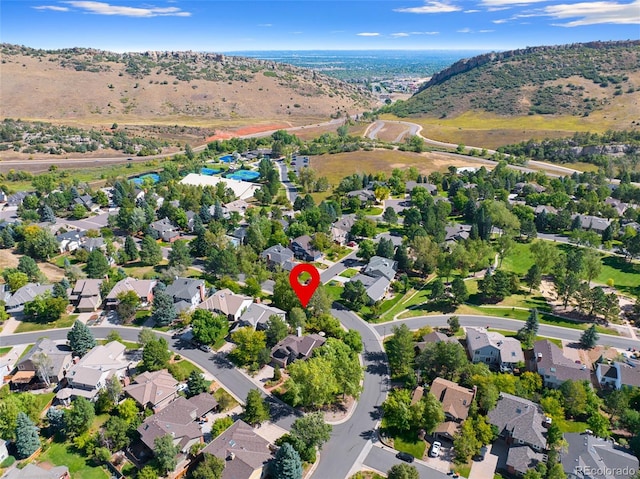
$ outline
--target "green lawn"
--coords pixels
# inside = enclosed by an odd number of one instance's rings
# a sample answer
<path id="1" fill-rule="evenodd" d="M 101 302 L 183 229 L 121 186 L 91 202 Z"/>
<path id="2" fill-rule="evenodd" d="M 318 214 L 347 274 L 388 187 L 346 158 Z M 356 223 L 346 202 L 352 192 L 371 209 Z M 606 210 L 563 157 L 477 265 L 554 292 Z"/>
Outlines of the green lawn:
<path id="1" fill-rule="evenodd" d="M 0 357 L 5 355 L 9 353 L 11 351 L 12 347 L 10 346 L 6 347 L 0 347 Z"/>
<path id="2" fill-rule="evenodd" d="M 454 468 L 455 472 L 456 472 L 461 476 L 467 478 L 468 478 L 470 473 L 471 467 L 471 463 L 467 463 L 467 464 L 456 465 Z"/>
<path id="3" fill-rule="evenodd" d="M 640 296 L 640 264 L 636 262 L 631 263 L 627 262 L 621 257 L 610 255 L 603 256 L 603 265 L 601 273 L 596 277 L 595 282 L 606 284 L 609 279 L 614 279 L 614 287 L 627 294 L 635 296 Z"/>
<path id="4" fill-rule="evenodd" d="M 58 320 L 53 322 L 47 323 L 42 323 L 26 321 L 21 321 L 17 328 L 16 327 L 15 333 L 33 332 L 37 331 L 61 328 L 67 328 L 72 326 L 75 321 L 79 316 L 76 314 L 72 314 L 70 315 L 64 315 Z"/>
<path id="5" fill-rule="evenodd" d="M 66 443 L 57 443 L 53 442 L 50 446 L 39 458 L 39 462 L 47 462 L 57 466 L 64 465 L 68 467 L 71 474 L 72 479 L 108 479 L 110 476 L 100 467 L 96 467 L 91 465 L 89 460 L 84 457 L 80 454 L 74 451 L 72 446 Z"/>
<path id="6" fill-rule="evenodd" d="M 168 371 L 173 375 L 176 380 L 181 381 L 186 380 L 193 370 L 194 371 L 201 372 L 201 369 L 192 363 L 184 359 L 169 365 Z"/>
<path id="7" fill-rule="evenodd" d="M 564 419 L 562 420 L 555 420 L 561 432 L 566 433 L 582 433 L 588 428 L 588 424 L 584 422 L 574 421 Z"/>
<path id="8" fill-rule="evenodd" d="M 341 273 L 340 274 L 339 276 L 347 278 L 351 278 L 357 275 L 359 271 L 353 268 L 349 268 Z"/>
<path id="9" fill-rule="evenodd" d="M 489 328 L 489 331 L 497 332 L 501 334 L 506 337 L 515 337 L 517 334 L 517 332 L 498 329 L 493 328 Z M 559 339 L 543 337 L 544 336 L 536 336 L 535 341 L 547 339 L 549 341 L 553 343 L 560 348 L 562 348 L 562 341 Z"/>
<path id="10" fill-rule="evenodd" d="M 516 243 L 513 248 L 504 259 L 502 264 L 502 268 L 509 271 L 512 271 L 523 276 L 534 263 L 533 257 L 530 253 L 529 244 L 520 243 Z"/>
<path id="11" fill-rule="evenodd" d="M 136 311 L 135 317 L 133 321 L 133 324 L 137 326 L 142 326 L 151 315 L 151 311 L 147 310 L 140 310 Z"/>
<path id="12" fill-rule="evenodd" d="M 118 342 L 122 343 L 125 346 L 127 350 L 136 350 L 140 349 L 140 345 L 136 342 L 131 342 L 122 340 Z M 97 343 L 103 345 L 107 343 L 107 340 L 97 340 Z"/>
<path id="13" fill-rule="evenodd" d="M 408 453 L 419 459 L 422 459 L 426 448 L 426 443 L 424 440 L 418 439 L 416 434 L 411 435 L 407 434 L 407 435 L 398 436 L 394 437 L 394 448 L 399 451 Z"/>
<path id="14" fill-rule="evenodd" d="M 337 281 L 331 281 L 324 286 L 325 290 L 333 302 L 334 301 L 339 301 L 343 290 L 342 284 Z"/>

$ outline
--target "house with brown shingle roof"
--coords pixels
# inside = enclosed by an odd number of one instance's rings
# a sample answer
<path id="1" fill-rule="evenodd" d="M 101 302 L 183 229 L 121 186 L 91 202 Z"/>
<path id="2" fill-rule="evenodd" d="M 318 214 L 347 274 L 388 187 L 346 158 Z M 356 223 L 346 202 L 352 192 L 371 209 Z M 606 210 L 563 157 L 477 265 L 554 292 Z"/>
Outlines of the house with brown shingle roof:
<path id="1" fill-rule="evenodd" d="M 158 412 L 166 406 L 177 397 L 178 387 L 178 382 L 166 369 L 153 372 L 145 372 L 139 375 L 135 378 L 135 382 L 125 387 L 124 392 L 144 408 L 149 408 L 154 410 L 154 412 Z"/>
<path id="2" fill-rule="evenodd" d="M 69 297 L 69 301 L 76 306 L 76 310 L 79 312 L 94 312 L 99 308 L 102 302 L 100 291 L 102 280 L 100 279 L 82 279 L 77 281 Z"/>
<path id="3" fill-rule="evenodd" d="M 473 401 L 475 394 L 474 390 L 465 388 L 454 382 L 441 378 L 435 378 L 430 388 L 430 392 L 442 405 L 445 416 L 445 421 L 434 429 L 434 435 L 438 435 L 446 438 L 452 440 L 460 425 L 468 416 L 470 407 Z"/>
<path id="4" fill-rule="evenodd" d="M 305 360 L 311 357 L 314 350 L 321 346 L 326 342 L 325 338 L 317 334 L 313 334 L 302 336 L 299 329 L 298 335 L 289 335 L 276 344 L 271 351 L 271 358 L 273 363 L 283 367 L 297 360 Z"/>
<path id="5" fill-rule="evenodd" d="M 548 340 L 540 340 L 535 342 L 533 350 L 534 354 L 531 360 L 531 370 L 535 371 L 542 376 L 545 387 L 557 388 L 564 382 L 568 380 L 579 381 L 584 380 L 589 381 L 591 377 L 591 371 L 584 365 L 578 364 L 564 356 L 562 350 Z"/>
<path id="6" fill-rule="evenodd" d="M 203 449 L 202 453 L 213 455 L 225 461 L 225 465 L 221 479 L 256 479 L 262 477 L 266 465 L 272 458 L 271 445 L 267 440 L 256 434 L 252 427 L 243 421 L 239 419 Z"/>
<path id="7" fill-rule="evenodd" d="M 151 304 L 153 300 L 153 288 L 157 285 L 157 280 L 141 280 L 133 278 L 126 278 L 116 283 L 105 299 L 105 309 L 115 309 L 119 303 L 117 296 L 122 292 L 134 291 L 137 294 L 142 306 L 145 306 Z"/>
<path id="8" fill-rule="evenodd" d="M 197 309 L 204 309 L 218 314 L 222 314 L 226 316 L 228 320 L 233 322 L 237 321 L 246 309 L 253 303 L 253 299 L 247 296 L 235 294 L 230 289 L 223 289 L 218 291 L 197 306 Z"/>
<path id="9" fill-rule="evenodd" d="M 459 343 L 458 338 L 447 336 L 446 334 L 436 331 L 434 331 L 428 334 L 422 336 L 422 341 L 416 342 L 415 347 L 417 353 L 423 351 L 427 345 L 433 343 L 444 342 Z"/>

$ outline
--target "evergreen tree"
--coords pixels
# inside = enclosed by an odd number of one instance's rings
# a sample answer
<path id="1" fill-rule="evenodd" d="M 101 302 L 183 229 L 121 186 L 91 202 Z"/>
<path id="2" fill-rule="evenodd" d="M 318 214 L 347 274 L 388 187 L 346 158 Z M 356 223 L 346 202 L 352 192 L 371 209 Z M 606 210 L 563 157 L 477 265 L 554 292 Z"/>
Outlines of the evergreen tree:
<path id="1" fill-rule="evenodd" d="M 145 236 L 142 241 L 141 245 L 140 254 L 139 254 L 141 262 L 146 265 L 153 266 L 159 264 L 162 260 L 162 253 L 161 246 L 153 238 L 149 236 Z"/>
<path id="2" fill-rule="evenodd" d="M 225 461 L 211 454 L 205 453 L 203 455 L 203 460 L 196 466 L 191 475 L 191 479 L 221 479 L 225 466 Z"/>
<path id="3" fill-rule="evenodd" d="M 165 326 L 170 324 L 177 316 L 173 302 L 173 298 L 162 291 L 155 289 L 152 307 L 152 318 L 158 326 Z"/>
<path id="4" fill-rule="evenodd" d="M 352 310 L 360 310 L 369 300 L 364 284 L 359 280 L 346 282 L 341 295 L 341 297 Z"/>
<path id="5" fill-rule="evenodd" d="M 97 345 L 94 337 L 89 328 L 85 324 L 78 320 L 74 324 L 72 328 L 67 334 L 67 338 L 69 342 L 69 345 L 73 352 L 79 356 L 83 356 L 91 349 Z"/>
<path id="6" fill-rule="evenodd" d="M 190 374 L 187 380 L 187 384 L 188 390 L 187 396 L 190 397 L 197 395 L 207 390 L 207 385 L 203 374 L 195 370 L 193 370 Z"/>
<path id="7" fill-rule="evenodd" d="M 538 265 L 535 264 L 530 267 L 525 276 L 525 282 L 530 288 L 529 292 L 530 294 L 533 288 L 538 288 L 541 282 L 541 271 Z"/>
<path id="8" fill-rule="evenodd" d="M 18 262 L 17 270 L 24 273 L 28 276 L 29 281 L 34 282 L 39 282 L 44 277 L 34 259 L 28 256 L 21 256 Z"/>
<path id="9" fill-rule="evenodd" d="M 31 456 L 40 446 L 40 440 L 38 434 L 38 429 L 28 416 L 22 411 L 18 413 L 16 424 L 15 435 L 16 439 L 15 444 L 17 456 L 21 459 Z"/>
<path id="10" fill-rule="evenodd" d="M 86 275 L 90 278 L 102 278 L 108 273 L 109 269 L 109 263 L 107 259 L 102 251 L 98 249 L 94 249 L 94 250 L 90 252 L 88 256 L 87 261 L 85 268 Z"/>
<path id="11" fill-rule="evenodd" d="M 411 266 L 411 261 L 408 255 L 407 249 L 405 245 L 401 243 L 396 249 L 395 254 L 393 258 L 397 263 L 398 271 L 403 271 L 405 272 L 409 270 Z"/>
<path id="12" fill-rule="evenodd" d="M 388 223 L 391 224 L 397 224 L 398 220 L 398 216 L 395 210 L 391 207 L 387 207 L 384 212 L 383 215 L 383 220 Z"/>
<path id="13" fill-rule="evenodd" d="M 376 249 L 376 255 L 379 256 L 390 259 L 394 257 L 394 247 L 393 243 L 391 239 L 387 239 L 383 237 L 379 242 Z"/>
<path id="14" fill-rule="evenodd" d="M 257 389 L 251 389 L 248 393 L 243 413 L 243 420 L 253 426 L 262 423 L 270 418 L 269 405 Z"/>
<path id="15" fill-rule="evenodd" d="M 138 259 L 139 255 L 138 249 L 134 240 L 132 236 L 127 236 L 125 240 L 124 247 L 124 251 L 126 255 L 127 261 L 135 261 Z"/>
<path id="16" fill-rule="evenodd" d="M 43 205 L 40 209 L 40 218 L 41 222 L 55 223 L 56 221 L 56 217 L 54 212 L 52 208 L 48 205 Z"/>
<path id="17" fill-rule="evenodd" d="M 453 279 L 451 286 L 452 299 L 454 304 L 461 304 L 465 302 L 469 298 L 469 294 L 464 279 L 457 277 Z"/>
<path id="18" fill-rule="evenodd" d="M 185 240 L 178 240 L 173 243 L 168 255 L 169 265 L 172 266 L 180 266 L 187 267 L 191 266 L 193 261 L 190 254 L 189 248 Z"/>
<path id="19" fill-rule="evenodd" d="M 15 240 L 13 236 L 13 230 L 10 226 L 6 226 L 2 231 L 1 235 L 0 235 L 2 247 L 6 249 L 12 248 L 15 244 Z"/>
<path id="20" fill-rule="evenodd" d="M 414 349 L 413 340 L 413 335 L 406 325 L 402 324 L 400 327 L 396 326 L 393 327 L 393 336 L 386 342 L 386 347 L 389 365 L 392 376 L 400 377 L 410 374 L 413 370 Z"/>
<path id="21" fill-rule="evenodd" d="M 52 297 L 57 298 L 62 298 L 66 300 L 68 300 L 67 289 L 63 284 L 64 283 L 60 282 L 54 284 L 52 293 Z"/>
<path id="22" fill-rule="evenodd" d="M 165 475 L 175 469 L 177 465 L 177 455 L 180 449 L 178 446 L 174 445 L 172 436 L 169 434 L 161 437 L 157 437 L 154 441 L 154 447 L 153 452 L 162 475 Z"/>
<path id="23" fill-rule="evenodd" d="M 518 339 L 528 348 L 533 347 L 533 342 L 537 334 L 539 326 L 539 322 L 537 309 L 533 308 L 531 311 L 529 316 L 524 327 L 519 330 L 517 334 Z"/>
<path id="24" fill-rule="evenodd" d="M 284 443 L 281 448 L 277 451 L 276 455 L 271 465 L 271 472 L 273 477 L 280 479 L 301 479 L 303 473 L 302 462 L 298 453 L 289 443 Z"/>
<path id="25" fill-rule="evenodd" d="M 46 416 L 48 427 L 49 434 L 52 435 L 61 433 L 64 429 L 65 425 L 64 416 L 64 410 L 60 408 L 56 407 L 50 407 L 47 411 Z"/>
<path id="26" fill-rule="evenodd" d="M 266 338 L 266 345 L 270 348 L 276 345 L 278 342 L 286 337 L 288 333 L 288 325 L 283 319 L 276 315 L 271 315 L 267 321 Z"/>
<path id="27" fill-rule="evenodd" d="M 142 361 L 142 367 L 147 371 L 156 371 L 167 367 L 171 354 L 171 353 L 168 349 L 168 343 L 163 337 L 157 339 L 148 341 L 143 348 Z"/>
<path id="28" fill-rule="evenodd" d="M 580 338 L 580 344 L 582 348 L 587 349 L 592 349 L 596 345 L 599 338 L 599 334 L 597 333 L 595 323 L 590 328 L 584 331 Z"/>

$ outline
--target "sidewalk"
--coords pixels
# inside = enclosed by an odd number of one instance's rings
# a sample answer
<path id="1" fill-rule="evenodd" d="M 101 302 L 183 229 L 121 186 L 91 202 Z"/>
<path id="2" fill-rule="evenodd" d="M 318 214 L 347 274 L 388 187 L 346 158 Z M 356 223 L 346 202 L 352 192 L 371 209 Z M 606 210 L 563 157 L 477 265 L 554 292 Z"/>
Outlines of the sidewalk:
<path id="1" fill-rule="evenodd" d="M 7 336 L 13 334 L 15 330 L 16 330 L 20 323 L 20 321 L 18 321 L 13 317 L 11 316 L 4 324 L 2 330 L 1 332 L 0 330 L 0 336 Z M 1 346 L 1 341 L 0 344 Z"/>

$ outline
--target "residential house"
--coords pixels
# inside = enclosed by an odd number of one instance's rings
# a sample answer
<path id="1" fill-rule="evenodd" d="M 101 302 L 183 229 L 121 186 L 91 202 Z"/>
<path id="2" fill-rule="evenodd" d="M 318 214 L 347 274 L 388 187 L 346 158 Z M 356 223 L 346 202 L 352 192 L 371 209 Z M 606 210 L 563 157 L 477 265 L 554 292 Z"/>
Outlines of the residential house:
<path id="1" fill-rule="evenodd" d="M 349 241 L 350 237 L 350 232 L 356 219 L 354 214 L 350 214 L 348 215 L 344 215 L 332 224 L 330 230 L 330 234 L 333 241 L 341 245 L 345 244 Z"/>
<path id="2" fill-rule="evenodd" d="M 14 292 L 12 296 L 8 299 L 5 305 L 6 311 L 11 314 L 23 312 L 25 304 L 34 300 L 38 296 L 48 293 L 52 293 L 53 289 L 53 285 L 44 285 L 37 283 L 29 283 Z"/>
<path id="3" fill-rule="evenodd" d="M 250 205 L 243 199 L 239 199 L 223 205 L 223 213 L 226 218 L 230 217 L 231 213 L 236 212 L 242 217 L 244 217 L 246 212 Z"/>
<path id="4" fill-rule="evenodd" d="M 285 271 L 290 271 L 297 264 L 294 260 L 294 254 L 292 250 L 279 244 L 277 244 L 264 250 L 260 255 L 260 257 L 265 259 L 269 268 L 273 269 L 279 267 Z"/>
<path id="5" fill-rule="evenodd" d="M 501 392 L 496 405 L 487 415 L 489 423 L 497 427 L 499 435 L 510 445 L 527 445 L 537 452 L 544 451 L 547 445 L 546 430 L 547 419 L 539 405 L 524 398 Z"/>
<path id="6" fill-rule="evenodd" d="M 80 246 L 83 238 L 85 237 L 86 233 L 85 231 L 75 230 L 71 231 L 57 234 L 55 237 L 59 245 L 59 249 L 60 253 L 76 251 Z"/>
<path id="7" fill-rule="evenodd" d="M 167 286 L 165 293 L 173 298 L 174 305 L 177 313 L 194 308 L 204 300 L 206 296 L 206 288 L 204 280 L 198 279 L 177 277 L 171 285 Z"/>
<path id="8" fill-rule="evenodd" d="M 133 291 L 137 294 L 142 306 L 146 306 L 152 303 L 153 299 L 153 290 L 157 283 L 157 280 L 141 280 L 133 278 L 126 278 L 116 283 L 105 299 L 105 309 L 115 309 L 119 302 L 117 295 L 123 292 Z"/>
<path id="9" fill-rule="evenodd" d="M 240 317 L 235 328 L 250 326 L 251 327 L 258 330 L 263 330 L 267 328 L 267 323 L 270 317 L 274 315 L 279 317 L 285 321 L 286 316 L 286 312 L 278 308 L 260 303 L 251 303 L 249 306 Z"/>
<path id="10" fill-rule="evenodd" d="M 3 439 L 0 439 L 0 464 L 4 462 L 4 460 L 8 458 L 9 454 L 7 448 L 7 441 Z"/>
<path id="11" fill-rule="evenodd" d="M 321 346 L 326 342 L 325 338 L 317 334 L 312 334 L 303 336 L 299 327 L 297 335 L 289 335 L 277 343 L 271 350 L 271 358 L 273 363 L 281 367 L 285 367 L 289 364 L 297 360 L 305 360 L 311 357 L 314 350 Z"/>
<path id="12" fill-rule="evenodd" d="M 540 214 L 545 213 L 546 215 L 553 214 L 557 214 L 557 210 L 555 207 L 548 205 L 539 205 L 534 208 L 534 213 L 536 216 Z"/>
<path id="13" fill-rule="evenodd" d="M 213 312 L 217 314 L 221 314 L 227 317 L 229 321 L 233 322 L 238 321 L 243 312 L 253 303 L 253 298 L 247 296 L 235 294 L 230 289 L 225 289 L 218 291 L 197 306 L 198 309 L 204 309 Z"/>
<path id="14" fill-rule="evenodd" d="M 603 202 L 606 204 L 612 206 L 618 215 L 618 216 L 622 217 L 624 213 L 630 206 L 628 203 L 623 202 L 620 200 L 615 198 L 609 197 Z"/>
<path id="15" fill-rule="evenodd" d="M 376 278 L 384 277 L 391 281 L 394 279 L 397 267 L 397 262 L 387 258 L 379 256 L 372 256 L 363 271 L 363 274 Z"/>
<path id="16" fill-rule="evenodd" d="M 145 372 L 136 376 L 134 382 L 124 388 L 124 393 L 136 401 L 143 409 L 151 409 L 156 413 L 165 407 L 172 401 L 178 397 L 178 381 L 165 369 L 162 370 L 153 372 Z"/>
<path id="17" fill-rule="evenodd" d="M 99 345 L 94 347 L 69 369 L 66 375 L 67 383 L 66 387 L 58 391 L 56 398 L 64 404 L 69 404 L 72 398 L 81 396 L 93 401 L 100 390 L 106 386 L 106 381 L 113 376 L 120 379 L 124 377 L 126 372 L 133 364 L 125 355 L 126 347 L 118 341 L 113 341 L 103 345 Z"/>
<path id="18" fill-rule="evenodd" d="M 591 376 L 591 371 L 584 365 L 578 364 L 564 356 L 562 350 L 549 340 L 540 340 L 535 342 L 533 350 L 534 354 L 531 362 L 530 369 L 541 375 L 544 383 L 545 387 L 557 388 L 564 382 L 568 380 L 579 381 L 584 380 L 589 381 Z"/>
<path id="19" fill-rule="evenodd" d="M 32 373 L 29 378 L 23 374 L 24 378 L 28 383 L 35 375 L 37 370 L 36 363 L 40 354 L 44 355 L 48 358 L 49 366 L 49 381 L 52 383 L 58 383 L 64 378 L 67 371 L 72 366 L 72 352 L 66 344 L 59 344 L 47 338 L 39 338 L 32 348 L 20 359 L 16 365 L 18 372 L 27 372 Z M 16 379 L 14 375 L 13 382 Z"/>
<path id="20" fill-rule="evenodd" d="M 579 218 L 580 222 L 581 228 L 585 230 L 591 230 L 596 232 L 602 234 L 611 223 L 612 220 L 595 216 L 575 214 L 571 216 L 572 220 Z"/>
<path id="21" fill-rule="evenodd" d="M 16 207 L 21 205 L 24 199 L 25 198 L 31 194 L 33 194 L 29 192 L 22 191 L 14 194 L 10 195 L 6 198 L 7 204 L 7 206 L 11 206 Z"/>
<path id="22" fill-rule="evenodd" d="M 568 446 L 561 451 L 560 458 L 563 469 L 568 479 L 631 479 L 639 469 L 639 462 L 637 457 L 610 441 L 584 433 L 565 433 L 563 436 Z"/>
<path id="23" fill-rule="evenodd" d="M 436 331 L 430 333 L 423 336 L 421 341 L 415 343 L 416 354 L 424 350 L 427 344 L 442 342 L 460 343 L 457 338 L 448 336 L 446 334 Z"/>
<path id="24" fill-rule="evenodd" d="M 352 198 L 356 198 L 360 201 L 361 205 L 365 205 L 368 203 L 375 203 L 376 199 L 373 191 L 364 189 L 353 191 L 347 193 L 347 197 Z"/>
<path id="25" fill-rule="evenodd" d="M 47 468 L 46 467 L 30 463 L 21 469 L 16 467 L 8 470 L 2 477 L 2 479 L 72 479 L 67 466 L 58 466 Z"/>
<path id="26" fill-rule="evenodd" d="M 389 279 L 383 276 L 375 277 L 363 274 L 359 274 L 350 278 L 351 282 L 359 281 L 364 285 L 368 299 L 369 304 L 372 304 L 383 299 L 386 294 L 391 283 Z"/>
<path id="27" fill-rule="evenodd" d="M 463 241 L 469 238 L 471 229 L 471 225 L 462 224 L 452 226 L 445 226 L 445 243 L 450 244 L 458 242 Z"/>
<path id="28" fill-rule="evenodd" d="M 104 251 L 106 249 L 106 245 L 104 240 L 102 237 L 90 238 L 85 237 L 80 243 L 80 247 L 88 252 L 91 252 L 95 250 L 100 250 Z"/>
<path id="29" fill-rule="evenodd" d="M 151 223 L 149 227 L 157 236 L 160 240 L 167 242 L 172 242 L 176 240 L 180 237 L 180 232 L 178 227 L 172 224 L 170 220 L 166 217 L 162 219 Z"/>
<path id="30" fill-rule="evenodd" d="M 438 425 L 434 431 L 434 435 L 444 437 L 452 441 L 454 436 L 458 432 L 460 424 L 468 417 L 470 407 L 475 395 L 475 390 L 465 388 L 451 381 L 446 380 L 442 378 L 436 378 L 432 383 L 429 391 L 442 405 L 443 410 L 445 414 L 445 422 Z"/>
<path id="31" fill-rule="evenodd" d="M 102 281 L 101 279 L 81 279 L 76 282 L 69 297 L 70 303 L 73 304 L 78 312 L 94 312 L 99 308 L 102 302 L 101 293 L 100 293 Z"/>
<path id="32" fill-rule="evenodd" d="M 272 459 L 271 444 L 255 432 L 253 428 L 243 421 L 239 419 L 203 449 L 202 454 L 211 454 L 225 461 L 225 466 L 220 479 L 257 479 L 264 477 L 267 463 Z"/>
<path id="33" fill-rule="evenodd" d="M 172 435 L 174 445 L 178 446 L 181 453 L 187 453 L 192 445 L 203 442 L 202 432 L 198 420 L 217 407 L 217 402 L 211 394 L 203 393 L 188 399 L 179 397 L 167 405 L 158 412 L 146 419 L 137 429 L 143 443 L 149 450 L 153 451 L 155 438 Z"/>
<path id="34" fill-rule="evenodd" d="M 495 332 L 489 332 L 483 328 L 467 328 L 467 346 L 472 362 L 477 363 L 481 362 L 491 366 L 498 367 L 503 371 L 512 370 L 516 367 L 517 363 L 524 362 L 524 357 L 520 342 L 514 338 L 506 337 L 499 333 Z"/>
<path id="35" fill-rule="evenodd" d="M 515 445 L 509 448 L 506 461 L 506 468 L 509 473 L 515 476 L 521 476 L 531 469 L 535 469 L 538 463 L 545 463 L 547 460 L 547 455 L 543 453 L 535 451 L 526 445 Z"/>
<path id="36" fill-rule="evenodd" d="M 608 387 L 618 389 L 625 387 L 640 387 L 640 361 L 636 360 L 628 359 L 624 362 L 615 361 L 611 364 L 599 363 L 596 368 L 596 377 L 599 384 L 603 387 Z"/>
<path id="37" fill-rule="evenodd" d="M 94 203 L 92 198 L 90 194 L 85 194 L 73 199 L 73 203 L 76 205 L 78 204 L 83 206 L 89 211 L 95 212 L 100 210 L 100 206 L 98 204 Z"/>
<path id="38" fill-rule="evenodd" d="M 419 187 L 426 189 L 432 196 L 436 196 L 438 192 L 437 186 L 432 184 L 426 183 L 419 183 L 415 181 L 407 181 L 405 184 L 405 192 L 410 194 L 414 188 Z"/>
<path id="39" fill-rule="evenodd" d="M 309 235 L 303 235 L 293 240 L 291 244 L 291 249 L 293 250 L 295 257 L 299 259 L 304 261 L 311 262 L 317 261 L 323 257 L 323 253 L 319 251 L 312 247 L 311 243 L 312 239 Z"/>
<path id="40" fill-rule="evenodd" d="M 248 230 L 246 226 L 240 226 L 230 233 L 230 237 L 235 239 L 238 243 L 238 245 L 241 245 L 246 244 L 246 239 L 248 234 Z"/>
<path id="41" fill-rule="evenodd" d="M 186 212 L 187 224 L 187 228 L 189 232 L 193 232 L 195 224 L 195 217 L 199 215 L 198 214 L 192 211 L 188 211 Z"/>

